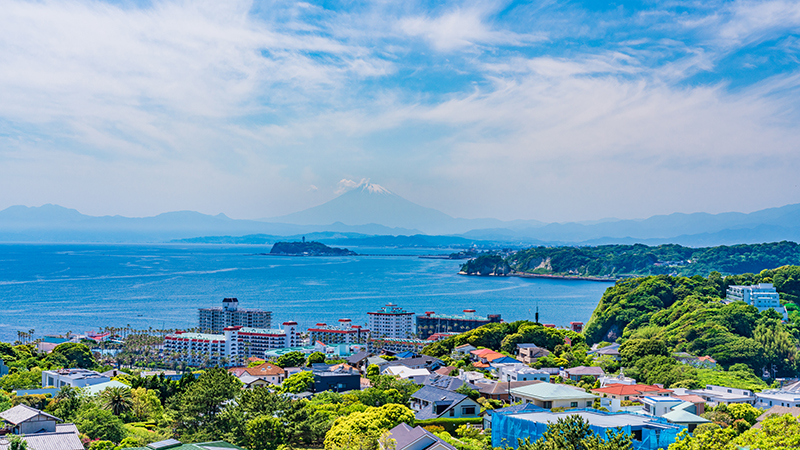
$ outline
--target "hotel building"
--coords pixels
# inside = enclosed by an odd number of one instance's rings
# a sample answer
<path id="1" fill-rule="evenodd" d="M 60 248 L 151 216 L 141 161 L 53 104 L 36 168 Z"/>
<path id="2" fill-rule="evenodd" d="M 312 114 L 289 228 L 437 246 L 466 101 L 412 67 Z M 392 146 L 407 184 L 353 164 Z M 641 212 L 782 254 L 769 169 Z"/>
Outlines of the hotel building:
<path id="1" fill-rule="evenodd" d="M 413 337 L 413 312 L 409 312 L 391 303 L 387 305 L 375 312 L 368 312 L 368 326 L 373 338 L 381 338 L 385 337 L 403 339 Z"/>
<path id="2" fill-rule="evenodd" d="M 165 337 L 164 351 L 166 356 L 176 358 L 191 365 L 214 365 L 237 364 L 252 356 L 263 357 L 267 350 L 278 348 L 294 347 L 298 345 L 297 322 L 283 322 L 284 329 L 269 329 L 234 326 L 224 328 L 222 334 L 195 333 L 179 332 Z"/>
<path id="3" fill-rule="evenodd" d="M 770 309 L 774 309 L 785 318 L 786 316 L 786 310 L 781 306 L 779 295 L 774 287 L 772 283 L 759 283 L 761 284 L 747 286 L 741 285 L 732 285 L 728 287 L 726 295 L 726 300 L 731 301 L 742 301 L 757 308 L 761 312 Z"/>
<path id="4" fill-rule="evenodd" d="M 224 298 L 222 302 L 223 307 L 203 308 L 199 308 L 199 327 L 203 332 L 218 334 L 222 333 L 223 329 L 227 327 L 236 326 L 258 328 L 270 328 L 272 312 L 255 309 L 239 309 L 239 303 L 237 298 Z"/>
<path id="5" fill-rule="evenodd" d="M 425 312 L 425 315 L 420 315 L 416 317 L 416 328 L 418 337 L 422 339 L 426 339 L 430 336 L 437 333 L 451 333 L 449 332 L 462 333 L 474 329 L 489 323 L 497 323 L 501 322 L 501 316 L 497 314 L 484 317 L 475 315 L 475 309 L 465 309 L 462 315 L 450 315 L 436 314 L 432 311 Z"/>
<path id="6" fill-rule="evenodd" d="M 362 344 L 366 343 L 369 337 L 370 331 L 358 325 L 353 325 L 351 319 L 339 319 L 338 325 L 328 325 L 324 323 L 317 323 L 315 326 L 308 329 L 309 336 L 312 344 L 318 341 L 327 345 L 350 344 Z"/>

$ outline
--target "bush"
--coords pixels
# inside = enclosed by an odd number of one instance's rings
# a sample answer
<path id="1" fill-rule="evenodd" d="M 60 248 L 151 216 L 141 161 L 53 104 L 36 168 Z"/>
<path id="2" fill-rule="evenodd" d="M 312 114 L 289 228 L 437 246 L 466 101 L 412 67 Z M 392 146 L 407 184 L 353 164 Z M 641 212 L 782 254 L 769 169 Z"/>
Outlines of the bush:
<path id="1" fill-rule="evenodd" d="M 467 424 L 482 424 L 483 419 L 479 417 L 477 418 L 440 418 L 416 421 L 416 425 L 424 427 L 433 425 L 443 427 L 445 431 L 451 434 L 455 434 L 458 427 Z"/>

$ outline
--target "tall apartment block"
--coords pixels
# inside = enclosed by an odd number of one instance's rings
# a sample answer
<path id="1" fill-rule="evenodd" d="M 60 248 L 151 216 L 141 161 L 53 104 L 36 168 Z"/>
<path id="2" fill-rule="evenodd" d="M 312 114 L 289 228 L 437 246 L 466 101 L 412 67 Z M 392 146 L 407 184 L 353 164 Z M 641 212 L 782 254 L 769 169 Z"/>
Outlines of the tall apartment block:
<path id="1" fill-rule="evenodd" d="M 199 327 L 203 332 L 221 334 L 224 328 L 234 326 L 268 329 L 271 327 L 271 320 L 272 312 L 255 309 L 239 309 L 239 303 L 237 298 L 224 298 L 222 302 L 223 307 L 203 308 L 199 308 Z"/>
<path id="2" fill-rule="evenodd" d="M 426 339 L 432 335 L 438 333 L 448 333 L 453 332 L 460 333 L 474 329 L 489 323 L 497 323 L 501 322 L 501 316 L 497 314 L 484 317 L 475 315 L 475 309 L 465 309 L 462 315 L 450 315 L 436 314 L 432 311 L 428 311 L 423 315 L 417 316 L 416 321 L 417 336 L 421 339 Z"/>
<path id="3" fill-rule="evenodd" d="M 385 337 L 403 339 L 413 337 L 413 312 L 409 312 L 391 303 L 387 305 L 375 312 L 368 312 L 368 325 L 372 338 L 380 338 Z"/>
<path id="4" fill-rule="evenodd" d="M 266 351 L 271 349 L 295 347 L 299 345 L 298 327 L 296 322 L 292 321 L 283 322 L 283 329 L 265 329 L 236 326 L 225 327 L 221 333 L 190 333 L 179 331 L 165 337 L 164 352 L 168 357 L 187 362 L 191 365 L 242 364 L 246 358 L 253 356 L 263 358 Z"/>

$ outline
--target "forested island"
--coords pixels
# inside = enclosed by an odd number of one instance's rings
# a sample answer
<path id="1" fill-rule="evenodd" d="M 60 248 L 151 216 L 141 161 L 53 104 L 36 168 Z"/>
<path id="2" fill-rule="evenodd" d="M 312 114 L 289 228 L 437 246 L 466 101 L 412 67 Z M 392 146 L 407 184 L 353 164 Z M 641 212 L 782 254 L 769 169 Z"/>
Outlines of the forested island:
<path id="1" fill-rule="evenodd" d="M 607 277 L 618 278 L 626 276 L 659 275 L 706 276 L 714 271 L 726 274 L 758 273 L 766 269 L 795 264 L 800 264 L 800 245 L 794 242 L 784 241 L 772 243 L 694 248 L 673 244 L 650 246 L 641 244 L 629 245 L 606 245 L 591 247 L 533 247 L 504 256 L 496 253 L 485 253 L 463 264 L 460 272 L 471 275 L 512 275 L 516 274 L 551 275 L 582 277 Z"/>
<path id="2" fill-rule="evenodd" d="M 345 248 L 330 247 L 319 242 L 312 241 L 304 242 L 276 242 L 270 251 L 269 255 L 302 256 L 354 256 L 358 254 Z"/>

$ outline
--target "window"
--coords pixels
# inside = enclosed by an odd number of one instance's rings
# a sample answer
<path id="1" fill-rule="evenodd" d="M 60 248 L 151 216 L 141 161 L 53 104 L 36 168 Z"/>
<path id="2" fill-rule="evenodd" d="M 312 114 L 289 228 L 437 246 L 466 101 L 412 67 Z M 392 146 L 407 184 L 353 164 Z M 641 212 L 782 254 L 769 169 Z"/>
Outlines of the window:
<path id="1" fill-rule="evenodd" d="M 543 404 L 543 408 L 548 409 L 552 408 L 552 401 L 544 401 Z"/>
<path id="2" fill-rule="evenodd" d="M 577 408 L 578 406 L 578 402 L 571 402 L 570 407 L 573 408 Z"/>
<path id="3" fill-rule="evenodd" d="M 450 409 L 449 414 L 450 417 L 454 417 L 454 409 Z"/>
<path id="4" fill-rule="evenodd" d="M 462 407 L 462 415 L 475 415 L 475 407 L 473 406 L 466 406 Z"/>

